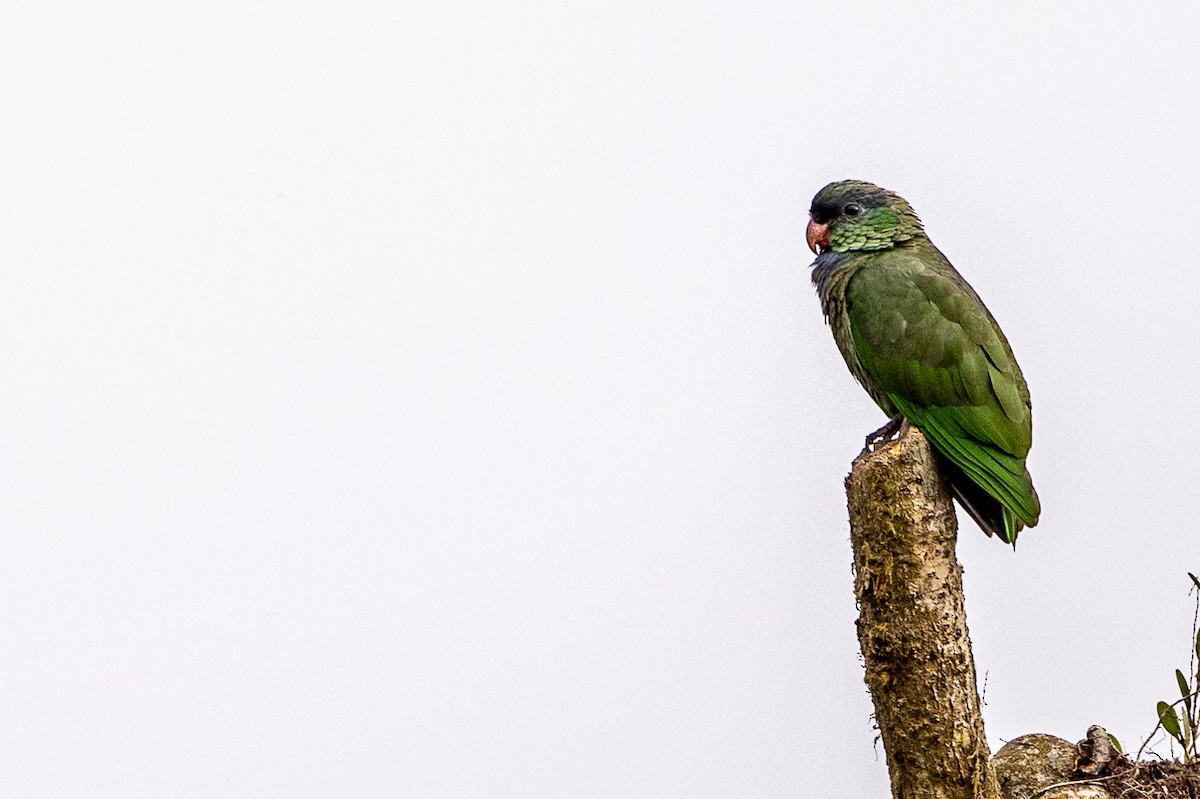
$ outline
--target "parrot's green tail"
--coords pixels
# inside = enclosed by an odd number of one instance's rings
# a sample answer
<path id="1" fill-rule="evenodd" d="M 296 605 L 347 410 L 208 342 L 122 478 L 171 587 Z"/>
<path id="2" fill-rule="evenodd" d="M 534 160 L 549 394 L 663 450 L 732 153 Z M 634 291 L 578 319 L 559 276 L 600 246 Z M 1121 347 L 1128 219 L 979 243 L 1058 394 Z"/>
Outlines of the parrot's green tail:
<path id="1" fill-rule="evenodd" d="M 948 466 L 952 493 L 988 535 L 996 535 L 1008 544 L 1014 544 L 1020 529 L 1037 525 L 1040 512 L 1040 504 L 1023 456 L 1018 456 L 1004 451 L 963 424 L 964 413 L 957 407 L 920 407 L 892 393 L 890 398 L 903 415 L 926 436 Z"/>
<path id="2" fill-rule="evenodd" d="M 975 482 L 946 456 L 938 451 L 938 460 L 948 479 L 951 494 L 961 507 L 970 515 L 986 535 L 997 537 L 1014 548 L 1019 532 L 1027 526 L 1013 512 Z"/>

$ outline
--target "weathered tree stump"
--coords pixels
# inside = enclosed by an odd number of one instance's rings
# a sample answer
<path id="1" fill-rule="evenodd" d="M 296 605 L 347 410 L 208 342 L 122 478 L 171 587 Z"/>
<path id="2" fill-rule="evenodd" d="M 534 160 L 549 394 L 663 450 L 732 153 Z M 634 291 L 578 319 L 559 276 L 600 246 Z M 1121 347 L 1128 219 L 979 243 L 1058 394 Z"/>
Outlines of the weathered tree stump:
<path id="1" fill-rule="evenodd" d="M 910 429 L 898 439 L 858 456 L 846 481 L 853 552 L 856 596 L 859 606 L 858 634 L 876 719 L 886 754 L 894 799 L 999 799 L 999 789 L 989 758 L 964 607 L 961 568 L 955 554 L 957 523 L 951 498 L 931 448 L 918 430 Z"/>

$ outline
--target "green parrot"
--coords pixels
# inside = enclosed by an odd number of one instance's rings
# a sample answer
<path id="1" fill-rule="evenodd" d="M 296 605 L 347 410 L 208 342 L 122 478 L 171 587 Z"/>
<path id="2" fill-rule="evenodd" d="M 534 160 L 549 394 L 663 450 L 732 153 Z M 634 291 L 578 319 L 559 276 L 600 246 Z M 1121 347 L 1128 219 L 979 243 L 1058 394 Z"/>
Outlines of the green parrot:
<path id="1" fill-rule="evenodd" d="M 812 276 L 828 324 L 851 373 L 892 421 L 868 438 L 868 447 L 893 435 L 905 420 L 922 431 L 940 455 L 953 494 L 984 531 L 1014 545 L 1020 529 L 1037 525 L 1041 507 L 1025 462 L 1033 440 L 1029 389 L 1003 332 L 975 291 L 931 242 L 911 206 L 895 193 L 863 181 L 840 181 L 825 186 L 813 199 L 805 238 L 816 256 Z"/>

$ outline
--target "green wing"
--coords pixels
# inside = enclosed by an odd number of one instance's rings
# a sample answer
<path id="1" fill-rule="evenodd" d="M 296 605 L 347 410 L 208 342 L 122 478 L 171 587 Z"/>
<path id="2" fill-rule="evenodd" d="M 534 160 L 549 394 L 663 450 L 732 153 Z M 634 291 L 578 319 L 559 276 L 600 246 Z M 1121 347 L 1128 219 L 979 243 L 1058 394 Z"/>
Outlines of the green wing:
<path id="1" fill-rule="evenodd" d="M 969 478 L 1003 505 L 1006 536 L 1014 541 L 1019 524 L 1035 526 L 1041 509 L 1024 461 L 1031 446 L 1032 426 L 1028 388 L 1001 330 L 976 294 L 937 251 L 918 254 L 892 251 L 877 254 L 853 275 L 846 288 L 847 311 L 856 356 L 878 402 L 884 398 L 932 440 L 935 446 Z"/>

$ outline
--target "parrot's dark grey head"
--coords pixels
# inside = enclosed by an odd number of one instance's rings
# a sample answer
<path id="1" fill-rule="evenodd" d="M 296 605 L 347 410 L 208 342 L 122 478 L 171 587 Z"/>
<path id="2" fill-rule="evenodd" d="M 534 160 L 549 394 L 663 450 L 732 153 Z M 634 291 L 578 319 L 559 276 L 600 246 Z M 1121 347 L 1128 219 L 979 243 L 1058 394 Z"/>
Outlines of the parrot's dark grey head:
<path id="1" fill-rule="evenodd" d="M 914 238 L 922 232 L 921 222 L 909 204 L 897 194 L 865 181 L 846 180 L 828 184 L 813 198 L 806 236 L 810 249 L 817 254 L 829 250 L 839 252 L 881 250 Z"/>

